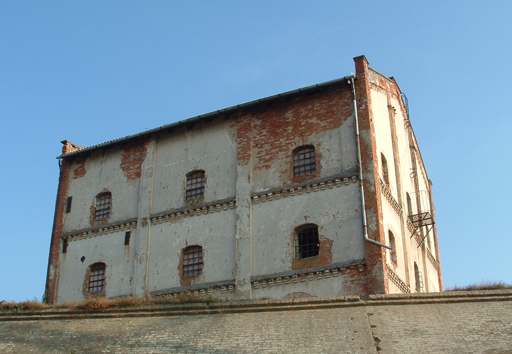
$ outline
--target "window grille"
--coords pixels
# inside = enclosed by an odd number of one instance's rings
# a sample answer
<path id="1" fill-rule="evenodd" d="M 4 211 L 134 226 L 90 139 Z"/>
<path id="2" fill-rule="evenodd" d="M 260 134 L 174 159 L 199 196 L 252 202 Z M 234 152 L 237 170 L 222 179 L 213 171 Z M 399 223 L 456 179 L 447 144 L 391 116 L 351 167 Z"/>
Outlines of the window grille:
<path id="1" fill-rule="evenodd" d="M 95 221 L 104 221 L 109 219 L 111 212 L 112 201 L 112 197 L 110 192 L 102 192 L 96 196 L 95 215 Z"/>
<path id="2" fill-rule="evenodd" d="M 193 171 L 187 174 L 186 179 L 186 194 L 185 199 L 188 200 L 202 199 L 204 196 L 206 178 L 205 177 L 205 172 L 201 170 L 197 171 Z"/>
<path id="3" fill-rule="evenodd" d="M 105 284 L 106 276 L 105 278 L 106 270 L 106 265 L 103 263 L 96 263 L 91 265 L 89 269 L 88 289 L 88 293 L 92 295 L 100 295 L 104 293 L 105 288 Z"/>
<path id="4" fill-rule="evenodd" d="M 301 259 L 316 256 L 319 254 L 319 240 L 318 229 L 317 225 L 313 224 L 307 224 L 302 226 L 301 226 L 296 229 L 296 239 L 295 248 L 296 258 Z"/>
<path id="5" fill-rule="evenodd" d="M 183 275 L 187 277 L 195 277 L 201 274 L 203 269 L 203 251 L 201 246 L 190 246 L 183 249 Z"/>
<path id="6" fill-rule="evenodd" d="M 316 163 L 315 150 L 313 146 L 304 146 L 296 149 L 293 154 L 293 176 L 305 176 L 314 174 L 316 170 Z"/>

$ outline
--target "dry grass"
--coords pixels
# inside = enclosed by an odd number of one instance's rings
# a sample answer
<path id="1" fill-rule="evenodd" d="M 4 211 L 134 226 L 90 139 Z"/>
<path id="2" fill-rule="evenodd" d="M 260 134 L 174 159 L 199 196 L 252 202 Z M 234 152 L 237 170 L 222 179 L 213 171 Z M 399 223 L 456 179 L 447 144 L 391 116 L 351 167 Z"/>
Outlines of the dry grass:
<path id="1" fill-rule="evenodd" d="M 455 286 L 445 290 L 448 291 L 462 291 L 483 290 L 492 290 L 507 289 L 511 289 L 512 285 L 502 282 L 482 282 L 482 283 L 463 286 Z"/>
<path id="2" fill-rule="evenodd" d="M 46 309 L 50 307 L 49 305 L 40 302 L 36 300 L 32 300 L 30 301 L 16 302 L 0 301 L 0 311 L 36 311 Z"/>
<path id="3" fill-rule="evenodd" d="M 82 302 L 74 303 L 68 303 L 56 305 L 50 305 L 36 301 L 36 300 L 20 302 L 0 301 L 0 311 L 11 311 L 15 312 L 24 311 L 35 311 L 47 309 L 63 309 L 89 311 L 95 311 L 116 308 L 130 307 L 146 305 L 184 304 L 191 303 L 211 303 L 221 301 L 210 296 L 198 296 L 187 294 L 179 294 L 173 297 L 144 298 L 140 297 L 126 297 L 110 299 L 103 297 L 91 297 Z"/>

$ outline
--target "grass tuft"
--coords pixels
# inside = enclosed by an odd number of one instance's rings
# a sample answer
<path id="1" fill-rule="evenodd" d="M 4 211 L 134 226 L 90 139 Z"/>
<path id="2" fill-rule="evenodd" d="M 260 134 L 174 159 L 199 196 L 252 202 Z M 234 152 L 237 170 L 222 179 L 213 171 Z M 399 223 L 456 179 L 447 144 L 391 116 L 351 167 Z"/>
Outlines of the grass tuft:
<path id="1" fill-rule="evenodd" d="M 464 291 L 485 290 L 492 290 L 507 289 L 511 289 L 512 285 L 502 282 L 482 282 L 482 283 L 466 285 L 464 286 L 455 286 L 445 290 L 448 291 Z"/>

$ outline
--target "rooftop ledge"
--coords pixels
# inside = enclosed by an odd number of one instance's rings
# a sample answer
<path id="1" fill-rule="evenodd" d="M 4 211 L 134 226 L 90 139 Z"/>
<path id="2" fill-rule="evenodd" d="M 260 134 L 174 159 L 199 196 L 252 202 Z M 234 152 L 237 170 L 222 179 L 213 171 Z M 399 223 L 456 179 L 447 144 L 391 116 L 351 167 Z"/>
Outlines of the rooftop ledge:
<path id="1" fill-rule="evenodd" d="M 461 302 L 512 301 L 512 288 L 502 290 L 451 291 L 439 293 L 428 293 L 385 295 L 371 295 L 367 298 L 356 296 L 320 299 L 312 298 L 277 300 L 225 301 L 203 300 L 197 299 L 193 302 L 174 303 L 162 301 L 154 302 L 145 302 L 140 299 L 138 303 L 134 300 L 130 301 L 122 298 L 106 300 L 107 307 L 89 308 L 84 304 L 50 306 L 38 309 L 0 308 L 0 321 L 49 320 L 79 319 L 90 318 L 107 318 L 177 316 L 236 313 L 251 312 L 266 312 L 321 309 L 360 306 L 379 306 L 452 303 Z"/>

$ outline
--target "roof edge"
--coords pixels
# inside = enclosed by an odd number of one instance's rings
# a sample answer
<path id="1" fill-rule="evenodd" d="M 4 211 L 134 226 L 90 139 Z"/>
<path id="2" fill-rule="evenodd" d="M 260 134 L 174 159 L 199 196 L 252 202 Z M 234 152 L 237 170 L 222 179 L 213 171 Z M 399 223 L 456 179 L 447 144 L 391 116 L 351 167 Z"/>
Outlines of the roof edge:
<path id="1" fill-rule="evenodd" d="M 199 115 L 193 116 L 189 118 L 155 128 L 122 137 L 86 147 L 80 148 L 77 150 L 57 156 L 57 159 L 61 159 L 70 157 L 74 157 L 78 155 L 123 143 L 140 138 L 150 136 L 159 132 L 191 124 L 207 118 L 213 118 L 218 115 L 228 113 L 234 112 L 238 110 L 255 106 L 267 102 L 281 98 L 296 95 L 294 94 L 306 93 L 310 92 L 346 81 L 354 77 L 354 75 L 349 75 L 343 77 L 296 89 L 284 92 L 258 99 L 231 106 Z"/>

